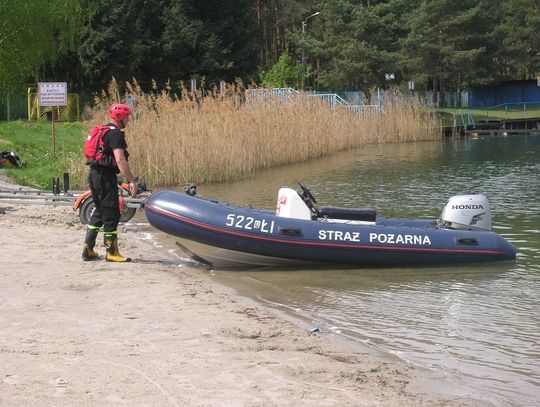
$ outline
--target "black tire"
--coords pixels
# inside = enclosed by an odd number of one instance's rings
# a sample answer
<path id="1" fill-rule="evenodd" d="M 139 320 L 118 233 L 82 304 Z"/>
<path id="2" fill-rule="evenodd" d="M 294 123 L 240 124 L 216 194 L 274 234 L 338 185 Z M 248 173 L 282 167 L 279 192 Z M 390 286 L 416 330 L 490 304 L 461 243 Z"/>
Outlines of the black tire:
<path id="1" fill-rule="evenodd" d="M 79 218 L 82 224 L 89 224 L 91 216 L 95 208 L 94 201 L 90 198 L 86 198 L 80 206 L 79 211 Z M 120 222 L 124 223 L 127 222 L 133 218 L 136 212 L 136 208 L 132 208 L 126 207 L 120 218 Z"/>
<path id="2" fill-rule="evenodd" d="M 83 201 L 79 208 L 79 218 L 81 223 L 84 224 L 88 224 L 95 207 L 94 203 L 91 197 L 89 197 Z"/>
<path id="3" fill-rule="evenodd" d="M 126 207 L 120 218 L 120 222 L 123 223 L 127 222 L 133 218 L 136 212 L 136 208 L 132 208 Z"/>

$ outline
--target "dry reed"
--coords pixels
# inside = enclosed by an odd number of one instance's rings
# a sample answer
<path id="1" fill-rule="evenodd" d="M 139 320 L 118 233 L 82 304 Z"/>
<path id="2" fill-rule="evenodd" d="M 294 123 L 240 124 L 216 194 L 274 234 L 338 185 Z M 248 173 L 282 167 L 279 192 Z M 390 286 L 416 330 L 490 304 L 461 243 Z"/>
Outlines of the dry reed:
<path id="1" fill-rule="evenodd" d="M 221 93 L 216 90 L 192 93 L 181 87 L 176 96 L 170 88 L 158 93 L 146 93 L 134 82 L 127 85 L 127 91 L 135 100 L 135 114 L 126 131 L 132 169 L 151 186 L 181 185 L 188 182 L 207 183 L 234 180 L 264 169 L 308 160 L 371 143 L 403 142 L 436 139 L 441 137 L 440 123 L 434 119 L 430 109 L 417 101 L 411 102 L 399 96 L 388 98 L 383 113 L 364 114 L 341 108 L 330 109 L 327 102 L 302 94 L 288 99 L 275 97 L 262 101 L 254 100 L 246 103 L 245 91 L 241 83 L 226 86 Z M 96 101 L 96 119 L 106 122 L 106 105 L 119 100 L 116 84 L 112 82 L 109 92 Z M 85 171 L 80 164 L 71 171 L 81 176 Z"/>

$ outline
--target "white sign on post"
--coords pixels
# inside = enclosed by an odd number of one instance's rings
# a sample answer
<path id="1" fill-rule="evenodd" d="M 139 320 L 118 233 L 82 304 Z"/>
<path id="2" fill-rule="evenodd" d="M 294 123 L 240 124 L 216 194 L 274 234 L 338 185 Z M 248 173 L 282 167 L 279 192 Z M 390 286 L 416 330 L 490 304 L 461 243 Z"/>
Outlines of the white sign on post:
<path id="1" fill-rule="evenodd" d="M 67 106 L 67 82 L 39 82 L 38 84 L 39 106 Z"/>
<path id="2" fill-rule="evenodd" d="M 67 106 L 67 82 L 38 82 L 38 90 L 39 106 L 46 106 L 57 107 L 60 106 Z M 51 129 L 52 155 L 55 156 L 56 150 L 56 139 L 54 123 L 55 119 L 55 109 L 51 109 Z"/>

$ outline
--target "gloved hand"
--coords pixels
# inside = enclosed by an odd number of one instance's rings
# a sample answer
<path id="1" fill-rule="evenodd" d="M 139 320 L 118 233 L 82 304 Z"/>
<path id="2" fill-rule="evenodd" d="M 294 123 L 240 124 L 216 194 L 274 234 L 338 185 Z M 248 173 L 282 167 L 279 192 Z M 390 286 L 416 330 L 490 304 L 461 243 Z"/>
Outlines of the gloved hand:
<path id="1" fill-rule="evenodd" d="M 137 190 L 137 185 L 135 181 L 133 181 L 129 183 L 129 193 L 130 193 L 132 197 L 136 197 L 138 191 Z"/>

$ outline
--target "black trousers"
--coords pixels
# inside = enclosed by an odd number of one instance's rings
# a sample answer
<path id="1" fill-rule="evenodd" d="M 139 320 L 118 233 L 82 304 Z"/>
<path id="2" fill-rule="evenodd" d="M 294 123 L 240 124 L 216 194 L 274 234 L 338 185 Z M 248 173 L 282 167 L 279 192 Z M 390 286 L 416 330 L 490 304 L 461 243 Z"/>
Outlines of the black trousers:
<path id="1" fill-rule="evenodd" d="M 90 219 L 90 225 L 97 227 L 103 226 L 104 232 L 112 232 L 116 231 L 120 218 L 118 195 L 118 186 L 116 173 L 110 169 L 97 167 L 91 167 L 88 177 L 88 181 L 95 206 L 95 209 Z"/>

